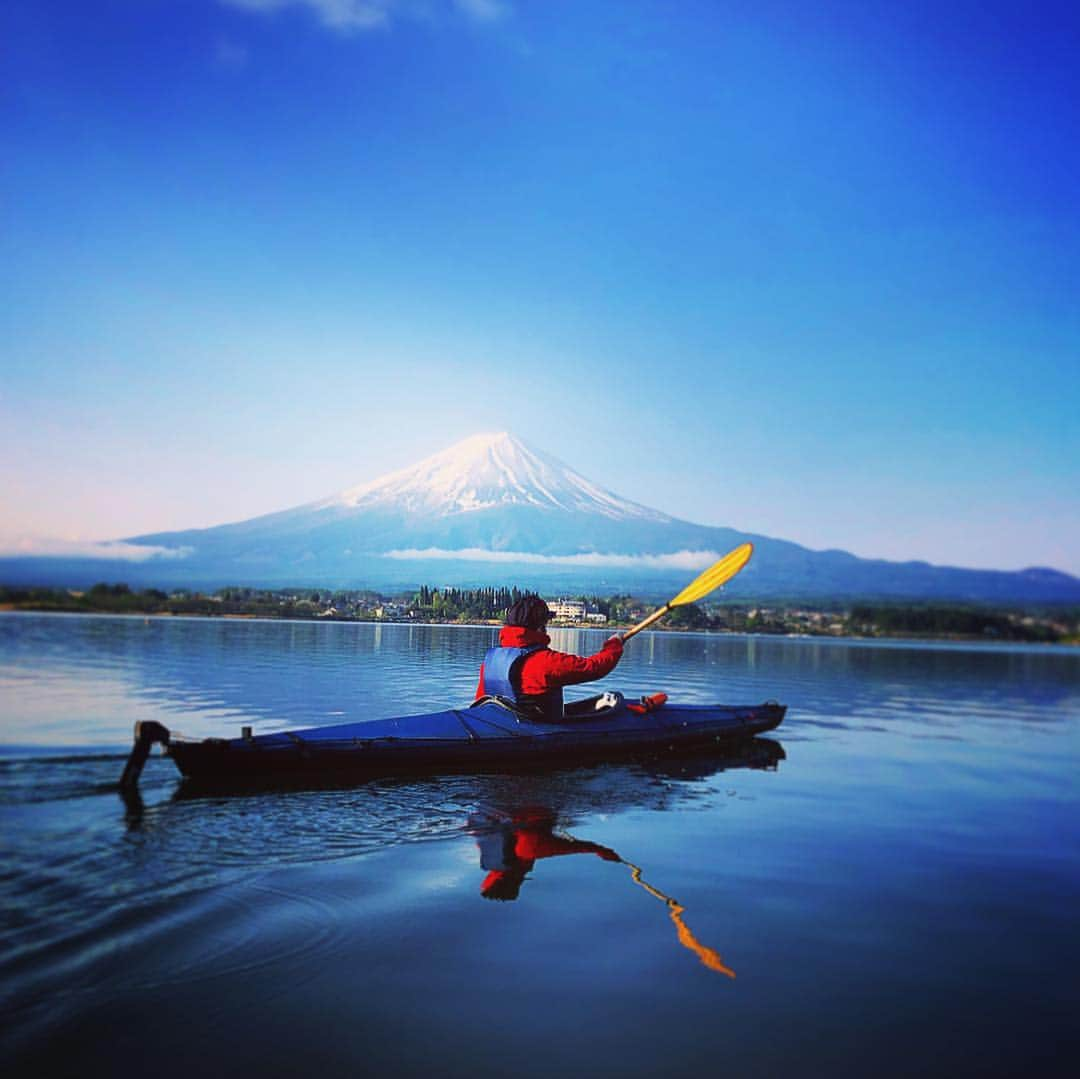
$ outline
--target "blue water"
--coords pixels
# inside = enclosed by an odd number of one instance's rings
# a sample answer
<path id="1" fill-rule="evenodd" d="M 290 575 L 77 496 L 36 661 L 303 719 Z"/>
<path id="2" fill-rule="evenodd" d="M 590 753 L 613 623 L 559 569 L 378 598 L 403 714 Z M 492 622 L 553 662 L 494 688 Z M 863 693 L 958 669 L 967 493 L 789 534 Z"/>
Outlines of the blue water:
<path id="1" fill-rule="evenodd" d="M 1080 790 L 1080 651 L 1058 648 L 642 634 L 603 686 L 696 702 L 755 703 L 774 697 L 790 706 L 784 726 L 743 753 L 504 775 L 386 779 L 336 788 L 190 798 L 167 758 L 150 759 L 137 801 L 124 802 L 114 790 L 136 719 L 155 719 L 190 736 L 231 735 L 431 710 L 469 701 L 492 629 L 0 614 L 1 1058 L 17 1074 L 218 1073 L 460 1075 L 776 1075 L 1074 1075 L 1080 1062 Z M 562 631 L 554 645 L 569 651 L 595 651 L 603 632 Z M 514 895 L 499 901 L 481 895 L 494 866 Z"/>

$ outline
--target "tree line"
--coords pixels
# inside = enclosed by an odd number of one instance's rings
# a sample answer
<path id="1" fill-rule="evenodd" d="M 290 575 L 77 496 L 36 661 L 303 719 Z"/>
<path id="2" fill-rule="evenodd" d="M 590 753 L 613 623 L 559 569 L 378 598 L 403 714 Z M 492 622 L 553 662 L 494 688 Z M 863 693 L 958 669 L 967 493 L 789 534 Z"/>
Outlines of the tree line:
<path id="1" fill-rule="evenodd" d="M 440 589 L 425 584 L 412 596 L 410 606 L 422 616 L 446 620 L 478 620 L 483 621 L 502 620 L 512 605 L 525 596 L 536 593 L 514 587 L 485 587 L 472 589 L 449 587 Z M 607 601 L 594 597 L 581 596 L 576 598 L 583 602 L 596 605 L 603 613 L 607 614 Z"/>
<path id="2" fill-rule="evenodd" d="M 440 622 L 502 622 L 510 606 L 529 592 L 516 587 L 440 588 L 428 585 L 390 599 L 372 590 L 259 589 L 235 586 L 220 589 L 211 595 L 183 590 L 168 593 L 151 587 L 137 592 L 124 583 L 101 582 L 82 592 L 59 588 L 0 586 L 0 606 L 12 609 L 130 614 L 223 615 L 272 618 L 357 620 L 400 619 Z M 676 607 L 657 628 L 760 634 L 958 637 L 1036 642 L 1075 641 L 1080 637 L 1080 609 L 1073 607 L 1046 609 L 990 609 L 973 606 L 940 604 L 858 603 L 848 609 L 812 610 L 784 605 L 766 608 L 728 602 Z M 627 593 L 607 597 L 579 595 L 572 597 L 605 615 L 609 626 L 630 626 L 654 610 L 656 603 Z"/>
<path id="3" fill-rule="evenodd" d="M 1062 635 L 1048 622 L 1025 618 L 1016 614 L 961 607 L 943 606 L 855 605 L 845 621 L 846 630 L 855 635 L 924 635 L 940 637 L 958 636 L 1038 642 L 1056 640 Z"/>

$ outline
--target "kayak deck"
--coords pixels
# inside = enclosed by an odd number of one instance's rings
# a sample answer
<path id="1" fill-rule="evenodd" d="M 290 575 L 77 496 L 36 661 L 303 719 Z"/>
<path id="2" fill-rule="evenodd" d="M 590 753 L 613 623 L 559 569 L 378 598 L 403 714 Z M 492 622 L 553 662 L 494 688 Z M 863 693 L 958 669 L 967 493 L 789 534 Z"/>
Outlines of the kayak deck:
<path id="1" fill-rule="evenodd" d="M 606 694 L 594 711 L 556 724 L 531 719 L 501 699 L 487 698 L 469 707 L 431 713 L 234 738 L 187 741 L 164 734 L 167 754 L 186 778 L 238 779 L 318 773 L 392 773 L 422 770 L 487 768 L 548 760 L 596 760 L 640 751 L 661 752 L 692 745 L 714 745 L 759 734 L 779 726 L 787 708 L 774 702 L 748 706 L 666 704 L 649 710 L 627 703 L 621 694 Z"/>

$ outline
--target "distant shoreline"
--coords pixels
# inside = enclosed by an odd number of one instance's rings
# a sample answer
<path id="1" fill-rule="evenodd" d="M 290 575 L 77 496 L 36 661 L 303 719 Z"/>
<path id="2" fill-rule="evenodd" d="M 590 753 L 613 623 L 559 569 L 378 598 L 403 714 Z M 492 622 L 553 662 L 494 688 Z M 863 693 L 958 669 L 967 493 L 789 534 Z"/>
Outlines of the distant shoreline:
<path id="1" fill-rule="evenodd" d="M 259 621 L 272 622 L 415 626 L 442 626 L 466 628 L 497 629 L 503 624 L 501 620 L 475 621 L 398 618 L 367 618 L 305 614 L 276 615 L 260 612 L 186 611 L 135 609 L 118 611 L 101 608 L 49 606 L 44 604 L 0 602 L 0 613 L 48 614 L 121 618 Z M 976 634 L 944 634 L 905 632 L 788 632 L 766 629 L 734 629 L 691 627 L 657 623 L 648 632 L 705 636 L 729 636 L 800 640 L 868 640 L 982 644 L 1047 645 L 1080 646 L 1080 636 L 1066 635 L 1050 639 L 1025 639 Z M 549 625 L 548 630 L 594 631 L 611 634 L 631 629 L 635 622 L 599 624 L 560 622 Z"/>

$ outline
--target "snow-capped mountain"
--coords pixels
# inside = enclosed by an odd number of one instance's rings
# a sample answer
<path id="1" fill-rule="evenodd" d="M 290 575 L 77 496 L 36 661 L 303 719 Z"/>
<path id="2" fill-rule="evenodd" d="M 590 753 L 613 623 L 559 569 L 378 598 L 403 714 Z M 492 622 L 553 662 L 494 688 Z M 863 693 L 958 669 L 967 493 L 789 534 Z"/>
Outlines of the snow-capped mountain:
<path id="1" fill-rule="evenodd" d="M 557 459 L 532 449 L 507 432 L 474 435 L 407 468 L 354 487 L 310 506 L 313 511 L 338 507 L 352 510 L 391 506 L 411 513 L 441 516 L 515 506 L 523 506 L 574 513 L 594 513 L 614 520 L 671 522 L 670 516 L 626 500 L 597 486 Z"/>
<path id="2" fill-rule="evenodd" d="M 197 552 L 221 551 L 253 564 L 277 562 L 357 567 L 373 557 L 401 561 L 437 558 L 444 561 L 573 564 L 615 564 L 642 557 L 706 565 L 716 540 L 707 529 L 691 525 L 607 491 L 554 457 L 531 448 L 510 433 L 474 435 L 411 466 L 307 504 L 267 516 L 197 532 L 138 537 L 131 542 L 164 547 L 194 547 Z"/>
<path id="3" fill-rule="evenodd" d="M 124 552 L 123 568 L 102 558 L 0 559 L 0 580 L 88 584 L 105 578 L 166 585 L 218 586 L 232 584 L 364 586 L 508 583 L 552 589 L 664 592 L 748 539 L 755 544 L 755 556 L 746 570 L 727 587 L 731 592 L 759 596 L 848 596 L 947 597 L 980 600 L 1080 600 L 1080 580 L 1052 570 L 1032 569 L 1013 574 L 861 559 L 840 550 L 814 552 L 791 542 L 680 520 L 605 490 L 568 465 L 504 433 L 475 435 L 410 467 L 301 506 L 241 522 L 206 529 L 138 536 L 106 547 Z"/>

